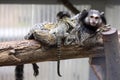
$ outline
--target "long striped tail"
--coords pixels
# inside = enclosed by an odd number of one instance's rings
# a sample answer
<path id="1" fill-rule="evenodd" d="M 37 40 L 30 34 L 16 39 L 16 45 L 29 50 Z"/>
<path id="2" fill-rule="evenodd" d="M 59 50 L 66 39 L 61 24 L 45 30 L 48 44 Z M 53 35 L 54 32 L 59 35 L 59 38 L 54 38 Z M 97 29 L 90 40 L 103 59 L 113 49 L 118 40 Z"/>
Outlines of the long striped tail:
<path id="1" fill-rule="evenodd" d="M 63 77 L 62 76 L 60 73 L 60 63 L 61 51 L 61 38 L 59 36 L 57 39 L 57 55 L 58 59 L 57 64 L 57 73 L 59 77 Z"/>

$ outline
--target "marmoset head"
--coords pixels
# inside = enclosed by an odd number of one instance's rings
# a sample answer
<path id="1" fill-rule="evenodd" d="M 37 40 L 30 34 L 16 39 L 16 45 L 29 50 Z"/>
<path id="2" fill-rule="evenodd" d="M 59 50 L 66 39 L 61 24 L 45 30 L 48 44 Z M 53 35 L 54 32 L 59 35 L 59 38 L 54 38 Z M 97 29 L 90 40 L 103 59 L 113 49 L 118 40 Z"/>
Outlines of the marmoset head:
<path id="1" fill-rule="evenodd" d="M 57 13 L 57 17 L 58 19 L 62 19 L 64 17 L 70 17 L 70 16 L 69 12 L 65 11 L 61 11 Z"/>
<path id="2" fill-rule="evenodd" d="M 96 27 L 102 23 L 102 20 L 100 15 L 101 15 L 99 11 L 97 10 L 91 10 L 88 12 L 88 16 L 85 18 L 85 22 L 90 25 L 94 27 Z"/>
<path id="3" fill-rule="evenodd" d="M 83 10 L 83 12 L 81 14 L 80 18 L 80 22 L 82 22 L 82 23 L 91 27 L 95 27 L 96 28 L 100 27 L 101 24 L 106 24 L 106 20 L 103 12 L 100 12 L 97 10 L 90 9 L 92 10 Z"/>

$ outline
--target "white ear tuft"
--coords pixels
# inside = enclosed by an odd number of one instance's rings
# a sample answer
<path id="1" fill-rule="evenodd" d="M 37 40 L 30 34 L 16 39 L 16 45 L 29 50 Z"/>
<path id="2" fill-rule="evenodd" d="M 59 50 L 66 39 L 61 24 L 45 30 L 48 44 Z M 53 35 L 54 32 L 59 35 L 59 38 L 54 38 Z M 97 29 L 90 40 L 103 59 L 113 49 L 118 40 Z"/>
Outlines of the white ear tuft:
<path id="1" fill-rule="evenodd" d="M 100 15 L 104 15 L 104 12 L 101 12 Z"/>

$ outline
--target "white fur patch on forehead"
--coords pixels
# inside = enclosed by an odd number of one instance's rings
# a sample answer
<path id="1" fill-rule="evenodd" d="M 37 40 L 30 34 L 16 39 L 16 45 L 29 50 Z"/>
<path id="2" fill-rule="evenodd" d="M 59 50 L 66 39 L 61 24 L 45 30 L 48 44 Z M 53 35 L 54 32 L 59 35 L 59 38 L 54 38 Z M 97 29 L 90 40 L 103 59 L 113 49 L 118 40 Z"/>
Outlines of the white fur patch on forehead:
<path id="1" fill-rule="evenodd" d="M 88 12 L 88 16 L 91 16 L 100 17 L 100 12 L 97 10 L 91 10 Z"/>
<path id="2" fill-rule="evenodd" d="M 93 16 L 95 18 L 96 17 L 100 17 L 100 15 L 96 14 L 92 14 L 89 16 Z"/>

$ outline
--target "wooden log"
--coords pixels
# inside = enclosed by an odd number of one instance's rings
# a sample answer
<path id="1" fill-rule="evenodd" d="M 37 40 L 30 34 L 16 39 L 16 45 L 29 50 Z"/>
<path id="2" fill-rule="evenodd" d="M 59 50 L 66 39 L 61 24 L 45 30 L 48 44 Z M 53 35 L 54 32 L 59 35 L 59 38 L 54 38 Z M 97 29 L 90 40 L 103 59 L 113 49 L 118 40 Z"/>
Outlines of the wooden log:
<path id="1" fill-rule="evenodd" d="M 120 50 L 118 49 L 120 49 L 119 45 L 118 34 L 116 29 L 112 28 L 112 29 L 106 32 L 103 32 L 103 36 L 104 46 L 106 61 L 106 79 L 104 80 L 120 80 Z"/>
<path id="2" fill-rule="evenodd" d="M 52 61 L 56 61 L 57 59 L 57 49 L 55 47 L 43 48 L 40 44 L 39 42 L 32 40 L 25 40 L 21 41 L 17 41 L 3 42 L 0 43 L 0 66 L 7 66 L 21 64 L 31 63 L 35 62 Z M 88 50 L 82 48 L 77 46 L 62 46 L 62 51 L 61 58 L 62 60 L 67 59 L 81 58 L 88 57 L 101 56 L 105 55 L 103 53 L 103 47 L 98 47 Z"/>

